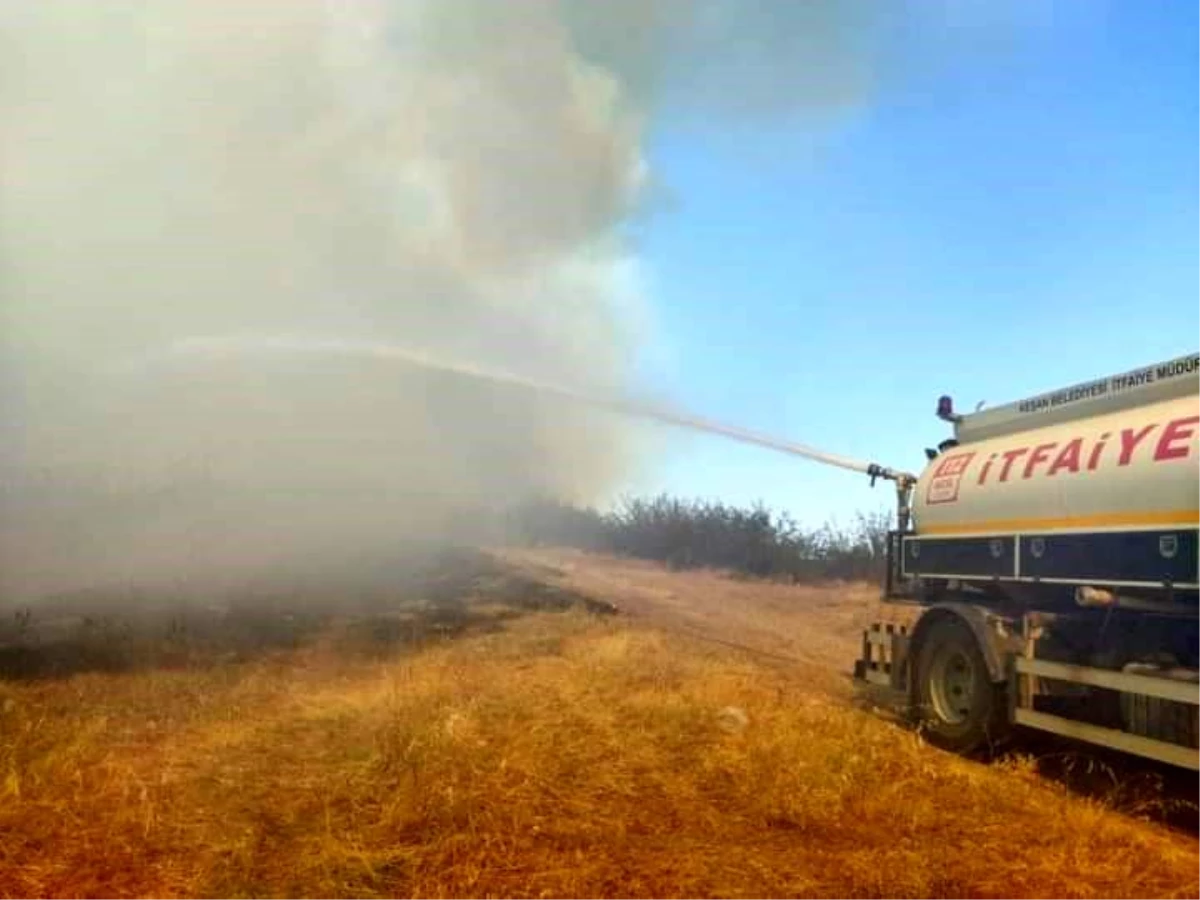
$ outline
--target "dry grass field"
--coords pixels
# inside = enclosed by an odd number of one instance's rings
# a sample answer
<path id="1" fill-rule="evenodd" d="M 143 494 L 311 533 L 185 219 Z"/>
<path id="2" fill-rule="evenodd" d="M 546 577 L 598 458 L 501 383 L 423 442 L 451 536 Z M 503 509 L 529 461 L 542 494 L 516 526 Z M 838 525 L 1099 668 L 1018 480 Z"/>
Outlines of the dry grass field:
<path id="1" fill-rule="evenodd" d="M 928 748 L 914 734 L 853 704 L 846 674 L 876 596 L 872 586 L 799 587 L 758 583 L 558 551 L 533 551 L 457 560 L 386 595 L 328 605 L 295 597 L 238 608 L 140 616 L 139 625 L 79 624 L 0 654 L 0 896 L 523 896 L 870 896 L 1098 896 L 1193 897 L 1200 893 L 1196 836 L 1155 822 L 1154 792 L 1087 795 L 1043 776 L 1028 758 L 977 764 Z"/>

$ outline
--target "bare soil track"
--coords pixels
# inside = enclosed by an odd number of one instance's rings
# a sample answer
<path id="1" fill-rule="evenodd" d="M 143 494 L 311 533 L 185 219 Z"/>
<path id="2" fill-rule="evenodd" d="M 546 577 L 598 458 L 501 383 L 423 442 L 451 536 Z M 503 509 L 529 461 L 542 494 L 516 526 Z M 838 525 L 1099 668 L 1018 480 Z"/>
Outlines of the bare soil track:
<path id="1" fill-rule="evenodd" d="M 1158 794 L 1082 795 L 1043 777 L 1023 758 L 983 766 L 935 751 L 905 730 L 854 707 L 847 675 L 862 625 L 876 615 L 873 586 L 804 587 L 766 584 L 558 550 L 451 554 L 397 576 L 394 589 L 292 590 L 193 605 L 86 597 L 52 611 L 55 622 L 17 620 L 0 642 L 0 896 L 1171 896 L 1200 895 L 1196 838 L 1153 820 Z"/>
<path id="2" fill-rule="evenodd" d="M 626 614 L 670 630 L 736 646 L 761 657 L 788 663 L 799 674 L 841 694 L 850 690 L 846 674 L 859 648 L 861 630 L 871 621 L 895 615 L 878 602 L 878 587 L 861 583 L 835 583 L 817 586 L 800 586 L 739 577 L 705 570 L 673 571 L 655 563 L 556 549 L 496 551 L 497 555 L 525 575 L 585 596 L 605 599 Z"/>

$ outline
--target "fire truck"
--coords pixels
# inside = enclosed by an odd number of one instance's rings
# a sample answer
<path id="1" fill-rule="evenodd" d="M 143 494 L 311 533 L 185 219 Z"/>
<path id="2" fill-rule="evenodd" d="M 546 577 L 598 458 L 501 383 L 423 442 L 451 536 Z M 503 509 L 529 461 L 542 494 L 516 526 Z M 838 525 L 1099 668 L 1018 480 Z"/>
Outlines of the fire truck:
<path id="1" fill-rule="evenodd" d="M 952 427 L 952 436 L 926 451 L 927 463 L 919 477 L 877 468 L 875 472 L 897 483 L 898 525 L 888 536 L 883 598 L 898 614 L 867 628 L 854 669 L 855 679 L 898 693 L 930 742 L 967 755 L 1000 747 L 1017 726 L 1041 730 L 1190 769 L 1200 769 L 1197 734 L 1200 688 L 1198 581 L 1200 504 L 1200 354 L 1193 354 L 963 415 L 950 397 L 939 398 L 937 416 Z"/>

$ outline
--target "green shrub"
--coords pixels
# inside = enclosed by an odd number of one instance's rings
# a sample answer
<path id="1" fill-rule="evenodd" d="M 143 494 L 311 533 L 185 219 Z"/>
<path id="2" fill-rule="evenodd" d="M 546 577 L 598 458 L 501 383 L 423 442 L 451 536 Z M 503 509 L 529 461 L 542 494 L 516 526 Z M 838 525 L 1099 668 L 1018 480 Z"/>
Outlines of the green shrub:
<path id="1" fill-rule="evenodd" d="M 510 511 L 507 531 L 512 539 L 529 544 L 554 544 L 663 562 L 674 568 L 712 567 L 731 570 L 758 577 L 803 581 L 878 578 L 882 572 L 884 548 L 891 517 L 883 513 L 859 514 L 851 527 L 839 529 L 829 525 L 806 532 L 787 513 L 775 513 L 760 504 L 745 509 L 713 501 L 687 500 L 661 495 L 650 498 L 626 497 L 613 511 L 605 513 L 552 500 L 537 500 Z"/>

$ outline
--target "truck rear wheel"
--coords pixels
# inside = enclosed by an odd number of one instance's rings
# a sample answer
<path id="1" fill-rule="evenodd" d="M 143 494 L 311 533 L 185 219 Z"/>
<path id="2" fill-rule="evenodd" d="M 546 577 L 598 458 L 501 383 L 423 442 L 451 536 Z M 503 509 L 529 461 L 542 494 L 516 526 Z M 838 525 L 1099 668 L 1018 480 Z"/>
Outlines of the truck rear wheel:
<path id="1" fill-rule="evenodd" d="M 988 749 L 1004 738 L 1008 730 L 1004 685 L 992 681 L 983 653 L 972 630 L 961 618 L 952 615 L 942 617 L 935 621 L 920 641 L 914 665 L 914 699 L 925 735 L 931 744 L 960 754 L 972 754 Z"/>

